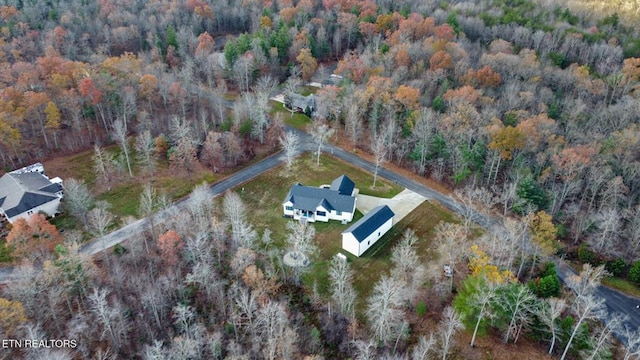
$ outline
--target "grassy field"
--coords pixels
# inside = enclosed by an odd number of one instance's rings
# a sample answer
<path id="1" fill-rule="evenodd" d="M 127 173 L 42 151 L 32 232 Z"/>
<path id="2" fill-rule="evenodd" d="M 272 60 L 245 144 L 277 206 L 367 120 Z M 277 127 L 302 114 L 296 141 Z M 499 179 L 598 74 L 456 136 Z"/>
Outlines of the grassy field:
<path id="1" fill-rule="evenodd" d="M 311 123 L 311 119 L 303 113 L 298 113 L 294 112 L 293 114 L 289 110 L 285 108 L 283 104 L 276 101 L 271 100 L 270 103 L 271 107 L 270 114 L 273 118 L 278 113 L 282 113 L 284 122 L 288 125 L 295 128 L 302 130 L 306 129 L 307 125 Z"/>
<path id="2" fill-rule="evenodd" d="M 319 251 L 310 268 L 303 276 L 303 283 L 310 289 L 315 285 L 321 296 L 328 296 L 330 291 L 327 273 L 330 260 L 338 251 L 347 255 L 355 274 L 355 286 L 361 301 L 368 296 L 373 286 L 382 274 L 387 272 L 391 266 L 390 256 L 393 246 L 402 236 L 405 229 L 412 228 L 421 239 L 418 246 L 418 251 L 423 261 L 429 261 L 437 256 L 431 245 L 432 230 L 439 221 L 455 221 L 452 214 L 440 207 L 429 202 L 425 202 L 396 225 L 360 258 L 351 255 L 342 250 L 340 233 L 354 223 L 343 225 L 336 221 L 312 224 L 316 229 L 316 241 Z M 307 185 L 316 186 L 329 183 L 336 177 L 345 173 L 355 182 L 361 193 L 371 195 L 390 198 L 399 193 L 402 189 L 394 184 L 379 181 L 375 189 L 371 189 L 372 175 L 332 157 L 325 155 L 321 156 L 321 166 L 317 167 L 308 154 L 300 158 L 290 174 L 281 166 L 242 186 L 243 190 L 237 190 L 244 202 L 249 213 L 250 220 L 261 235 L 265 228 L 271 229 L 273 242 L 277 246 L 284 246 L 287 233 L 286 224 L 292 220 L 283 218 L 281 204 L 291 185 L 297 182 Z M 363 216 L 360 212 L 356 212 L 354 222 Z"/>
<path id="3" fill-rule="evenodd" d="M 120 217 L 137 215 L 140 194 L 145 184 L 150 183 L 160 192 L 165 191 L 172 199 L 177 199 L 186 195 L 192 190 L 194 186 L 203 182 L 211 183 L 217 179 L 210 170 L 197 166 L 193 172 L 177 172 L 169 166 L 167 159 L 157 161 L 157 166 L 153 176 L 145 173 L 135 161 L 135 153 L 131 154 L 134 177 L 129 179 L 126 171 L 115 179 L 110 186 L 98 183 L 94 169 L 93 150 L 89 150 L 72 156 L 57 158 L 44 164 L 48 173 L 54 176 L 58 176 L 63 179 L 74 178 L 85 182 L 97 200 L 105 200 L 111 204 L 111 211 Z M 55 224 L 63 226 L 68 229 L 74 227 L 73 222 L 63 216 L 54 220 Z M 103 149 L 118 157 L 121 150 L 116 144 Z"/>
<path id="4" fill-rule="evenodd" d="M 640 297 L 640 288 L 626 279 L 614 277 L 606 277 L 602 279 L 602 284 L 606 286 L 614 289 L 629 295 Z"/>

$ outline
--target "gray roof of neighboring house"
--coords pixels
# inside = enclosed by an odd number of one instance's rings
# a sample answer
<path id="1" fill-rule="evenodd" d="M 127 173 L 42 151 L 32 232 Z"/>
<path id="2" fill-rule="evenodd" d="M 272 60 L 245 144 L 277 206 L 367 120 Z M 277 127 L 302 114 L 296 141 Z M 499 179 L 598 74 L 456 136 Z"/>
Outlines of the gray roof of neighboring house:
<path id="1" fill-rule="evenodd" d="M 350 178 L 343 174 L 332 182 L 330 189 L 339 192 L 340 194 L 347 195 L 351 196 L 355 187 L 355 184 Z"/>
<path id="2" fill-rule="evenodd" d="M 352 233 L 355 238 L 361 243 L 366 238 L 395 215 L 391 209 L 386 205 L 382 205 L 373 209 L 363 217 L 342 233 Z"/>
<path id="3" fill-rule="evenodd" d="M 301 95 L 293 93 L 289 95 L 290 97 L 291 104 L 294 108 L 298 108 L 303 110 L 301 111 L 305 111 L 308 106 L 312 111 L 315 107 L 315 98 L 313 94 L 306 96 Z"/>
<path id="4" fill-rule="evenodd" d="M 291 201 L 295 209 L 310 211 L 315 211 L 318 206 L 321 205 L 329 211 L 334 210 L 338 211 L 351 212 L 353 211 L 355 204 L 355 197 L 340 194 L 336 191 L 329 189 L 305 186 L 298 184 L 292 186 L 284 201 L 285 203 Z"/>
<path id="5" fill-rule="evenodd" d="M 63 189 L 61 185 L 53 183 L 43 175 L 37 172 L 29 172 L 27 173 L 8 173 L 0 178 L 0 199 L 2 199 L 0 205 L 8 218 L 12 217 L 59 198 L 55 193 Z"/>

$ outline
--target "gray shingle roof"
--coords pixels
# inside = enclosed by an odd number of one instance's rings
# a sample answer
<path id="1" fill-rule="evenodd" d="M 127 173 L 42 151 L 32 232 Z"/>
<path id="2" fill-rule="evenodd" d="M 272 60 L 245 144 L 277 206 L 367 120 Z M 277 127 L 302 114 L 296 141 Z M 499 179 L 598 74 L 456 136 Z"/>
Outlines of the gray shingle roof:
<path id="1" fill-rule="evenodd" d="M 336 191 L 337 191 L 341 194 L 351 196 L 355 187 L 355 184 L 350 178 L 343 174 L 339 177 L 332 181 L 330 189 Z"/>
<path id="2" fill-rule="evenodd" d="M 360 242 L 367 238 L 367 237 L 395 215 L 391 209 L 386 205 L 382 205 L 373 209 L 363 217 L 342 233 L 352 233 L 355 238 Z"/>
<path id="3" fill-rule="evenodd" d="M 298 108 L 303 111 L 305 111 L 308 106 L 312 112 L 315 108 L 315 98 L 313 94 L 306 96 L 300 95 L 295 93 L 289 95 L 291 104 L 294 108 Z"/>
<path id="4" fill-rule="evenodd" d="M 319 204 L 321 205 L 330 211 L 333 210 L 348 212 L 352 212 L 355 205 L 355 197 L 340 194 L 336 191 L 330 189 L 326 189 L 314 187 L 304 186 L 300 184 L 292 186 L 284 201 L 285 203 L 291 201 L 295 209 L 311 211 L 315 211 Z"/>
<path id="5" fill-rule="evenodd" d="M 60 184 L 54 184 L 42 174 L 35 172 L 29 173 L 8 173 L 0 178 L 0 199 L 3 199 L 1 206 L 7 217 L 12 217 L 49 202 L 57 199 L 56 193 L 62 189 Z"/>

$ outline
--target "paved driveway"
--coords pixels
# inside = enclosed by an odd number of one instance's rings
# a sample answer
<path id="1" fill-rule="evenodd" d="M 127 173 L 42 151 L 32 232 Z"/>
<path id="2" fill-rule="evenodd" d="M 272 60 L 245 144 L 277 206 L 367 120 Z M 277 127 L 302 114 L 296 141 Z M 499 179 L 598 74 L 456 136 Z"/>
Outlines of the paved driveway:
<path id="1" fill-rule="evenodd" d="M 377 206 L 382 205 L 388 205 L 394 213 L 394 223 L 398 222 L 412 211 L 423 202 L 428 199 L 427 198 L 417 193 L 407 189 L 402 191 L 402 192 L 390 199 L 358 194 L 356 205 L 357 209 L 364 214 L 367 213 Z"/>

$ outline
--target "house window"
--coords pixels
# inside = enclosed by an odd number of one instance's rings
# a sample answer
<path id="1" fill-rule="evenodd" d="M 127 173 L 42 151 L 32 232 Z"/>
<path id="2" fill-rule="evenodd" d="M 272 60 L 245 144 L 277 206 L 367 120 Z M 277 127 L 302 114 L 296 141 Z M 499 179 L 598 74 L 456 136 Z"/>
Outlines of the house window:
<path id="1" fill-rule="evenodd" d="M 326 212 L 322 211 L 318 211 L 316 212 L 317 216 L 324 216 L 322 217 L 326 216 Z"/>
<path id="2" fill-rule="evenodd" d="M 378 233 L 378 237 L 380 237 L 381 233 L 379 231 Z"/>
<path id="3" fill-rule="evenodd" d="M 368 241 L 368 247 L 370 245 L 370 241 Z"/>
<path id="4" fill-rule="evenodd" d="M 291 206 L 287 206 L 284 208 L 288 211 L 293 211 L 293 207 Z"/>
<path id="5" fill-rule="evenodd" d="M 336 214 L 337 216 L 341 216 L 342 215 L 342 211 L 336 210 Z"/>
<path id="6" fill-rule="evenodd" d="M 27 215 L 32 215 L 33 214 L 33 210 L 29 210 L 28 212 L 27 210 Z"/>

